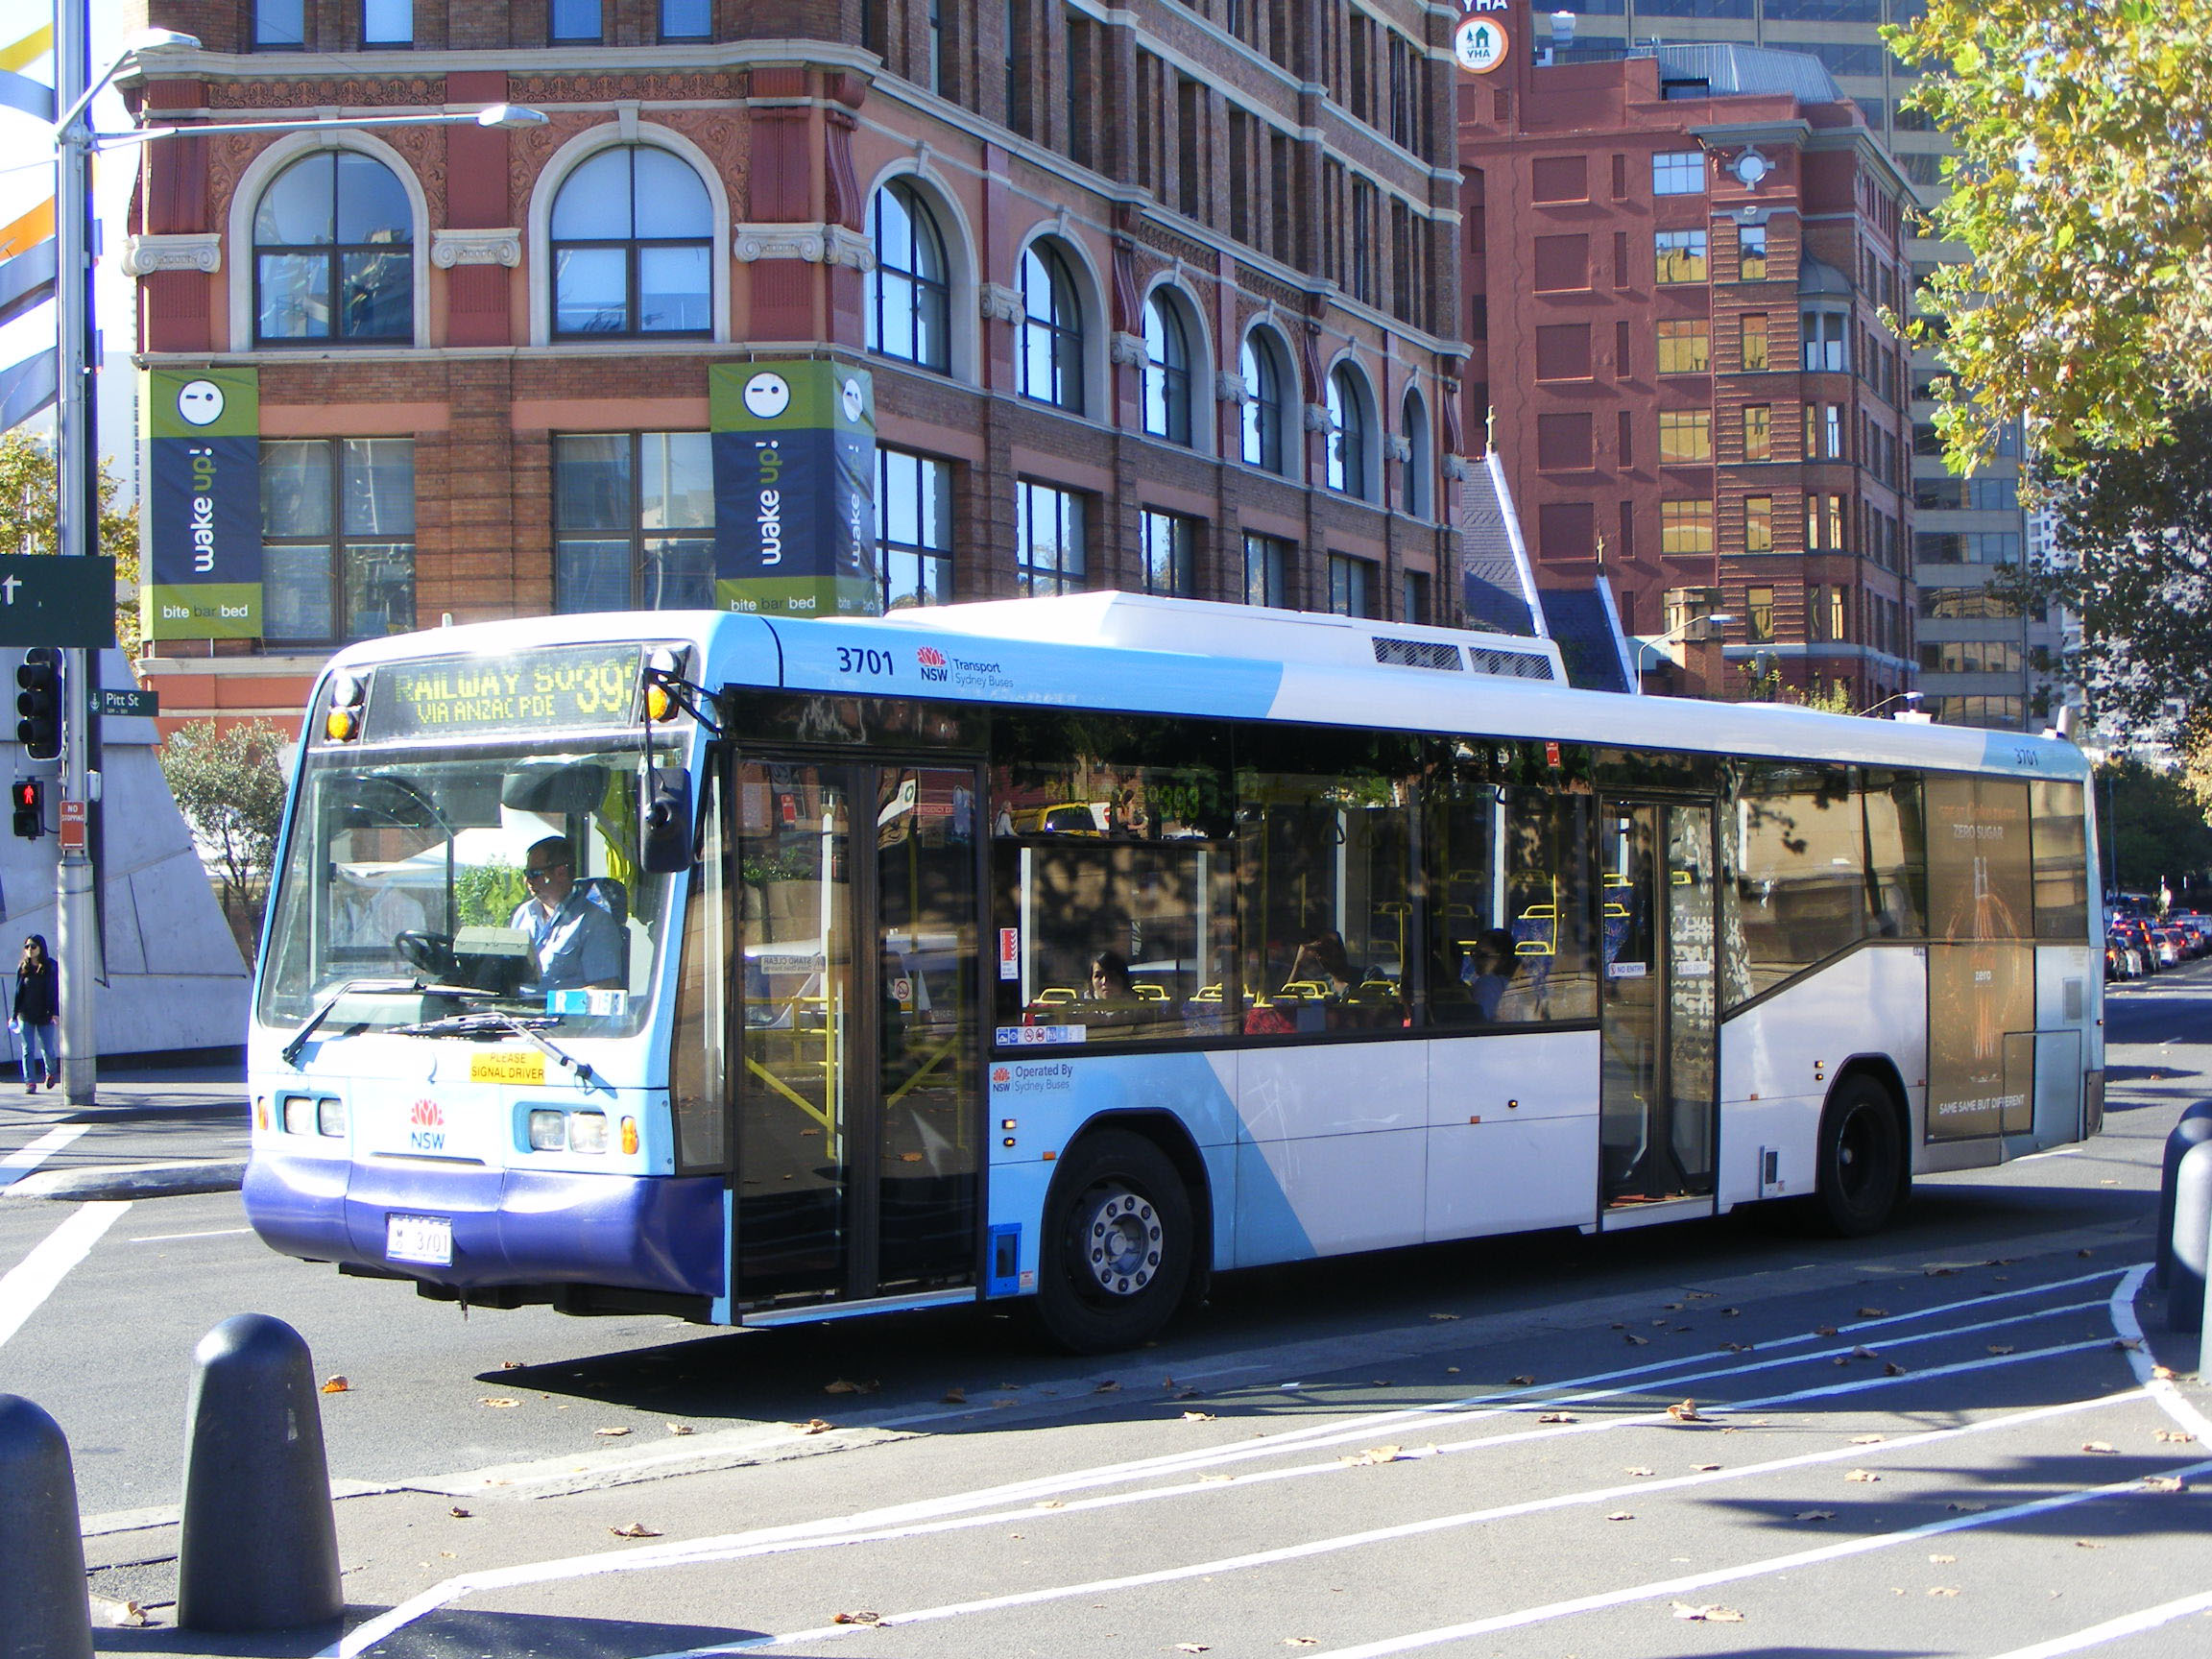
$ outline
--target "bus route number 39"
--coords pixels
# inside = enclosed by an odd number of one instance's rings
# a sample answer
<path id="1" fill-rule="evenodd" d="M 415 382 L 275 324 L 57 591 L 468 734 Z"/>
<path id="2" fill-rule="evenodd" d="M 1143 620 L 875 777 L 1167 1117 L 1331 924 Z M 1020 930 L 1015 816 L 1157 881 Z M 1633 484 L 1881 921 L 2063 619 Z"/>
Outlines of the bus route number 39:
<path id="1" fill-rule="evenodd" d="M 841 646 L 835 648 L 839 673 L 891 678 L 895 673 L 895 660 L 890 650 L 865 649 Z"/>

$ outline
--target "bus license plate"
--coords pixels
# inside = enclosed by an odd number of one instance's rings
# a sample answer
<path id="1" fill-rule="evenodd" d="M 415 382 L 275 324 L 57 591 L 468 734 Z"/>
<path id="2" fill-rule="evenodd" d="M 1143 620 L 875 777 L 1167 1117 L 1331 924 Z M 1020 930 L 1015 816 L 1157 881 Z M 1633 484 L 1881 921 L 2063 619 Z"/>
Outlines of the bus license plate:
<path id="1" fill-rule="evenodd" d="M 452 1262 L 451 1222 L 447 1217 L 390 1214 L 387 1219 L 387 1260 L 448 1267 Z"/>

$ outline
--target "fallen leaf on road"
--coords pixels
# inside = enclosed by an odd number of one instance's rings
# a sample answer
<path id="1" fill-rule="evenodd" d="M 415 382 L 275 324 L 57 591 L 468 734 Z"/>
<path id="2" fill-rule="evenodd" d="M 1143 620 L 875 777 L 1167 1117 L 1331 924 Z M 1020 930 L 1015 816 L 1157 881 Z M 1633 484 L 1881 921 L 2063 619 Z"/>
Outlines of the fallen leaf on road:
<path id="1" fill-rule="evenodd" d="M 2183 1479 L 2177 1477 L 2145 1477 L 2140 1484 L 2148 1492 L 2163 1494 L 2176 1494 L 2186 1490 Z"/>
<path id="2" fill-rule="evenodd" d="M 1889 1377 L 1901 1377 L 1908 1374 L 1907 1368 L 1893 1361 L 1885 1361 L 1884 1368 L 1884 1375 Z"/>
<path id="3" fill-rule="evenodd" d="M 1883 1443 L 1886 1439 L 1885 1435 L 1878 1433 L 1870 1433 L 1853 1436 L 1850 1443 L 1857 1445 L 1867 1445 Z"/>
<path id="4" fill-rule="evenodd" d="M 1727 1342 L 1719 1345 L 1720 1351 L 1732 1353 L 1746 1353 L 1754 1351 L 1753 1345 L 1734 1342 Z"/>
<path id="5" fill-rule="evenodd" d="M 1878 1352 L 1863 1345 L 1853 1347 L 1851 1358 L 1857 1358 L 1869 1359 L 1879 1357 Z"/>
<path id="6" fill-rule="evenodd" d="M 1862 1307 L 1857 1311 L 1857 1316 L 1861 1318 L 1879 1318 L 1887 1316 L 1887 1310 L 1876 1307 Z"/>
<path id="7" fill-rule="evenodd" d="M 1862 1469 L 1846 1472 L 1845 1478 L 1848 1481 L 1863 1483 L 1875 1483 L 1882 1479 L 1877 1472 Z"/>
<path id="8" fill-rule="evenodd" d="M 1739 1610 L 1717 1604 L 1695 1606 L 1675 1600 L 1671 1605 L 1673 1618 L 1686 1621 L 1720 1623 L 1743 1623 L 1745 1617 Z"/>
<path id="9" fill-rule="evenodd" d="M 2154 1438 L 2160 1442 L 2179 1444 L 2194 1444 L 2195 1436 L 2185 1431 L 2165 1430 L 2155 1431 Z"/>
<path id="10" fill-rule="evenodd" d="M 1626 1329 L 1625 1323 L 1621 1322 L 1613 1322 L 1609 1328 L 1615 1331 L 1623 1331 Z"/>
<path id="11" fill-rule="evenodd" d="M 952 1387 L 948 1389 L 941 1398 L 941 1403 L 954 1405 L 967 1404 L 967 1397 L 965 1391 L 958 1387 Z"/>
<path id="12" fill-rule="evenodd" d="M 118 1601 L 95 1596 L 90 1599 L 90 1624 L 100 1628 L 140 1628 L 150 1624 L 149 1617 L 134 1600 Z"/>
<path id="13" fill-rule="evenodd" d="M 1741 1315 L 1741 1310 L 1732 1307 L 1722 1309 L 1719 1310 L 1720 1316 L 1727 1317 L 1737 1317 Z"/>
<path id="14" fill-rule="evenodd" d="M 2085 1539 L 2075 1539 L 2075 1547 L 2089 1550 L 2099 1550 L 2105 1547 L 2104 1543 Z"/>
<path id="15" fill-rule="evenodd" d="M 1229 1474 L 1215 1473 L 1206 1473 L 1199 1476 L 1201 1481 L 1222 1482 L 1226 1483 L 1234 1480 L 1235 1477 Z"/>
<path id="16" fill-rule="evenodd" d="M 817 1417 L 796 1426 L 801 1433 L 810 1435 L 830 1431 L 834 1426 L 829 1422 Z"/>
<path id="17" fill-rule="evenodd" d="M 1721 1469 L 1722 1465 L 1716 1463 L 1705 1463 L 1693 1466 L 1696 1472 L 1715 1472 Z"/>
<path id="18" fill-rule="evenodd" d="M 1210 1645 L 1192 1642 L 1185 1642 L 1176 1645 L 1176 1650 L 1190 1653 L 1198 1653 L 1210 1650 Z"/>
<path id="19" fill-rule="evenodd" d="M 1701 1421 L 1695 1399 L 1686 1399 L 1666 1407 L 1669 1416 L 1679 1422 L 1691 1422 Z"/>
<path id="20" fill-rule="evenodd" d="M 1065 1501 L 1054 1499 L 1039 1501 L 1032 1506 L 1050 1509 L 1065 1507 Z"/>
<path id="21" fill-rule="evenodd" d="M 1623 1472 L 1633 1478 L 1646 1478 L 1653 1476 L 1655 1472 L 1650 1468 L 1639 1466 L 1626 1466 Z"/>
<path id="22" fill-rule="evenodd" d="M 1607 1514 L 1604 1518 L 1609 1522 L 1622 1522 L 1630 1521 L 1635 1518 L 1632 1512 L 1623 1511 L 1618 1511 Z"/>
<path id="23" fill-rule="evenodd" d="M 1932 1553 L 1928 1558 L 1932 1564 L 1951 1564 L 1956 1562 L 1957 1558 L 1955 1554 L 1941 1553 Z"/>
<path id="24" fill-rule="evenodd" d="M 1686 1300 L 1705 1300 L 1716 1299 L 1718 1293 L 1694 1291 L 1686 1292 Z"/>
<path id="25" fill-rule="evenodd" d="M 1626 1334 L 1624 1340 L 1629 1345 L 1648 1345 L 1648 1338 L 1632 1334 Z"/>
<path id="26" fill-rule="evenodd" d="M 1577 1420 L 1573 1414 L 1562 1412 L 1547 1412 L 1538 1414 L 1535 1420 L 1540 1424 L 1571 1424 Z"/>
<path id="27" fill-rule="evenodd" d="M 513 1398 L 492 1397 L 481 1397 L 477 1403 L 482 1406 L 494 1408 L 516 1408 L 520 1402 Z"/>
<path id="28" fill-rule="evenodd" d="M 333 1394 L 350 1391 L 351 1385 L 349 1379 L 342 1375 L 337 1375 L 331 1377 L 321 1384 L 321 1393 Z"/>
<path id="29" fill-rule="evenodd" d="M 1093 1393 L 1108 1393 L 1119 1391 L 1120 1385 L 1118 1381 L 1109 1379 L 1102 1381 L 1095 1384 Z"/>
<path id="30" fill-rule="evenodd" d="M 596 1437 L 619 1437 L 626 1436 L 632 1432 L 631 1429 L 627 1427 L 603 1427 L 593 1431 Z"/>
<path id="31" fill-rule="evenodd" d="M 1462 1316 L 1454 1312 L 1431 1312 L 1427 1316 L 1432 1321 L 1443 1322 L 1457 1321 Z"/>
<path id="32" fill-rule="evenodd" d="M 1510 1384 L 1518 1386 L 1532 1386 L 1536 1382 L 1533 1375 L 1517 1375 L 1508 1379 Z"/>
<path id="33" fill-rule="evenodd" d="M 1923 1269 L 1925 1277 L 1947 1277 L 1956 1275 L 1956 1269 L 1946 1266 L 1930 1266 Z"/>
<path id="34" fill-rule="evenodd" d="M 647 1527 L 641 1522 L 634 1522 L 628 1526 L 609 1528 L 612 1534 L 618 1537 L 637 1539 L 662 1536 L 661 1531 Z"/>
<path id="35" fill-rule="evenodd" d="M 501 1361 L 500 1370 L 513 1370 L 524 1368 L 524 1362 L 510 1359 Z"/>
<path id="36" fill-rule="evenodd" d="M 1445 1371 L 1447 1375 L 1459 1375 L 1461 1367 L 1455 1366 L 1446 1366 Z"/>
<path id="37" fill-rule="evenodd" d="M 1796 1513 L 1793 1517 L 1794 1521 L 1802 1523 L 1814 1523 L 1824 1522 L 1835 1518 L 1836 1511 L 1810 1510 Z"/>
<path id="38" fill-rule="evenodd" d="M 453 1505 L 449 1510 L 449 1514 L 452 1518 L 461 1519 L 472 1518 L 472 1512 L 469 1509 Z"/>
<path id="39" fill-rule="evenodd" d="M 1392 1444 L 1367 1449 L 1359 1454 L 1338 1457 L 1339 1463 L 1348 1466 L 1380 1465 L 1397 1461 L 1402 1455 L 1402 1447 Z"/>
<path id="40" fill-rule="evenodd" d="M 1832 1337 L 1838 1335 L 1838 1328 L 1830 1326 L 1820 1326 L 1815 1328 L 1815 1334 L 1823 1337 Z"/>
<path id="41" fill-rule="evenodd" d="M 880 1382 L 875 1381 L 861 1382 L 838 1378 L 826 1385 L 823 1392 L 833 1394 L 862 1394 L 875 1393 L 880 1389 Z"/>
<path id="42" fill-rule="evenodd" d="M 1942 1586 L 1936 1586 L 1930 1588 L 1927 1593 L 1929 1597 L 1956 1598 L 1960 1593 L 1958 1587 Z"/>
<path id="43" fill-rule="evenodd" d="M 2176 1374 L 2172 1367 L 2161 1364 L 2156 1364 L 2152 1366 L 2152 1374 L 2154 1380 L 2171 1381 L 2175 1379 Z"/>
<path id="44" fill-rule="evenodd" d="M 1200 1391 L 1195 1388 L 1185 1388 L 1178 1391 L 1173 1398 L 1178 1401 L 1200 1398 Z"/>
<path id="45" fill-rule="evenodd" d="M 2125 1352 L 2136 1352 L 2142 1349 L 2142 1338 L 2114 1338 L 2113 1346 L 2118 1350 Z"/>
<path id="46" fill-rule="evenodd" d="M 2077 1257 L 2080 1259 L 2088 1259 L 2094 1256 L 2094 1252 L 2092 1249 L 2084 1247 L 2077 1250 Z"/>
<path id="47" fill-rule="evenodd" d="M 838 1624 L 851 1624 L 873 1625 L 879 1624 L 882 1621 L 882 1617 L 879 1613 L 870 1610 L 840 1612 L 834 1615 L 831 1622 Z"/>
<path id="48" fill-rule="evenodd" d="M 2117 1454 L 2117 1448 L 2108 1442 L 2099 1441 L 2083 1442 L 2081 1449 L 2084 1453 L 2108 1455 Z"/>
<path id="49" fill-rule="evenodd" d="M 1946 1503 L 1946 1509 L 1962 1513 L 1977 1513 L 1984 1510 L 1989 1506 L 1984 1503 L 1953 1501 Z"/>
<path id="50" fill-rule="evenodd" d="M 1993 1356 L 2008 1356 L 2014 1354 L 2016 1350 L 2015 1345 L 2008 1345 L 1992 1344 L 1987 1346 L 1986 1352 Z"/>
<path id="51" fill-rule="evenodd" d="M 1683 1308 L 1683 1304 L 1677 1303 L 1663 1304 L 1663 1310 L 1670 1311 L 1680 1311 Z"/>
<path id="52" fill-rule="evenodd" d="M 1216 1414 L 1203 1411 L 1188 1410 L 1182 1413 L 1182 1420 L 1188 1422 L 1204 1422 L 1216 1420 Z"/>
<path id="53" fill-rule="evenodd" d="M 670 1422 L 664 1425 L 669 1434 L 676 1436 L 685 1436 L 693 1434 L 695 1431 L 691 1425 Z"/>
<path id="54" fill-rule="evenodd" d="M 1295 1647 L 1318 1646 L 1318 1639 L 1310 1637 L 1296 1636 L 1285 1639 L 1284 1645 Z"/>

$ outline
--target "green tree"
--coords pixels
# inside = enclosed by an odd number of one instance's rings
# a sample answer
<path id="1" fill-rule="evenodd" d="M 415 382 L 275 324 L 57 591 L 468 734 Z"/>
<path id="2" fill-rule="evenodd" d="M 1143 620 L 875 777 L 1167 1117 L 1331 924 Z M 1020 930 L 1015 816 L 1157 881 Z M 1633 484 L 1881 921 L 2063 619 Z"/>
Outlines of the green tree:
<path id="1" fill-rule="evenodd" d="M 0 552 L 14 554 L 52 554 L 58 551 L 58 464 L 50 445 L 18 427 L 0 435 Z M 99 476 L 101 510 L 97 550 L 115 559 L 119 583 L 135 583 L 138 575 L 138 518 L 136 507 L 122 511 L 114 505 L 119 486 L 104 464 Z M 138 608 L 135 603 L 115 606 L 117 639 L 127 654 L 134 655 L 139 641 Z"/>
<path id="2" fill-rule="evenodd" d="M 2108 866 L 2103 874 L 2108 889 L 2156 894 L 2163 880 L 2177 899 L 2187 887 L 2200 885 L 2212 868 L 2212 830 L 2203 803 L 2194 797 L 2181 776 L 2153 768 L 2130 757 L 2101 768 L 2098 777 L 2100 817 L 2110 816 L 2104 831 Z"/>
<path id="3" fill-rule="evenodd" d="M 2061 458 L 2089 447 L 2138 447 L 2167 431 L 2170 410 L 2212 392 L 2212 0 L 1930 0 L 1921 18 L 1884 30 L 1899 57 L 1930 69 L 1909 101 L 1954 139 L 1960 155 L 1944 163 L 1953 193 L 1928 213 L 1934 237 L 1964 244 L 1973 260 L 1940 268 L 1923 289 L 1915 337 L 1934 341 L 1956 379 L 1936 415 L 1953 466 L 1964 471 L 1986 454 L 1993 423 L 2032 417 L 2037 448 Z"/>
<path id="4" fill-rule="evenodd" d="M 285 804 L 286 782 L 279 756 L 291 733 L 274 722 L 252 721 L 219 727 L 213 720 L 188 722 L 168 737 L 159 754 L 165 779 L 213 874 L 221 883 L 224 909 L 250 960 L 258 941 L 274 852 Z"/>
<path id="5" fill-rule="evenodd" d="M 2178 410 L 2168 436 L 2142 448 L 2099 448 L 2078 453 L 2066 478 L 2045 469 L 2054 532 L 2052 552 L 2033 570 L 1999 581 L 1998 589 L 2032 603 L 2060 603 L 2081 618 L 2084 643 L 2068 663 L 2100 721 L 2139 735 L 2170 738 L 2195 753 L 2212 740 L 2212 401 Z M 2182 710 L 2176 724 L 2170 709 L 2176 701 Z"/>

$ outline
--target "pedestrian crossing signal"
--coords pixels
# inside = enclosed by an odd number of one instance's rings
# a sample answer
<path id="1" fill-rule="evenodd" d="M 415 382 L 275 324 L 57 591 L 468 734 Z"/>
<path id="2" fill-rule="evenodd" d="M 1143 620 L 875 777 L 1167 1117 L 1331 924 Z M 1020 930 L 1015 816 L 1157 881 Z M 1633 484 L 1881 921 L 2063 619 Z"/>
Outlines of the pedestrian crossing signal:
<path id="1" fill-rule="evenodd" d="M 44 832 L 42 805 L 43 783 L 37 779 L 18 779 L 12 784 L 12 799 L 13 809 L 13 832 L 18 838 L 36 839 Z"/>

